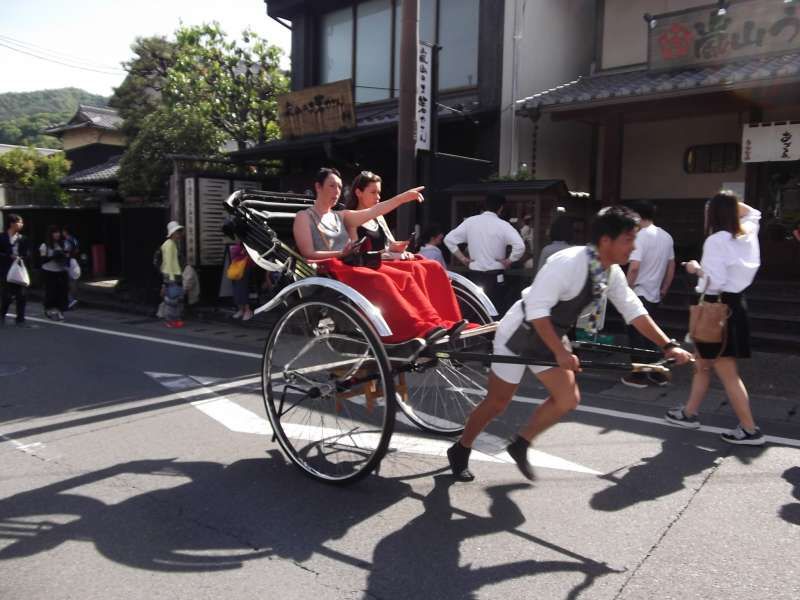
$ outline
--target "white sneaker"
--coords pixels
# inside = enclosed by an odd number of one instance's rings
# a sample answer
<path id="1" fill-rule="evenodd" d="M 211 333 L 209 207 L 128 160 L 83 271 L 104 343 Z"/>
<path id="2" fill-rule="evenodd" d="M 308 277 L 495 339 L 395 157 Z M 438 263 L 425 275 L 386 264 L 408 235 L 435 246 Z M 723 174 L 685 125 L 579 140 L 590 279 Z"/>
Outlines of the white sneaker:
<path id="1" fill-rule="evenodd" d="M 55 313 L 55 319 L 59 321 L 64 321 L 65 319 L 64 315 L 63 314 L 60 310 L 56 310 Z"/>
<path id="2" fill-rule="evenodd" d="M 739 445 L 746 445 L 759 446 L 765 444 L 765 437 L 759 428 L 756 428 L 752 434 L 748 432 L 740 425 L 728 432 L 721 434 L 721 438 L 728 443 Z"/>
<path id="3" fill-rule="evenodd" d="M 243 317 L 243 312 L 240 308 L 240 310 L 237 310 L 232 316 L 233 319 L 239 319 Z"/>

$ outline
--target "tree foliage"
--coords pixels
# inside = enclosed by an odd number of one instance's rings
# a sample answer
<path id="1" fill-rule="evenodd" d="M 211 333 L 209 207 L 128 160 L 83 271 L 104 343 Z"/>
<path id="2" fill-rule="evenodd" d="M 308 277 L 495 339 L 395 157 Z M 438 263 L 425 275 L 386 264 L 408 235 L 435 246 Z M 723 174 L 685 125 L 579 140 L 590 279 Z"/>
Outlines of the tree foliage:
<path id="1" fill-rule="evenodd" d="M 0 182 L 22 188 L 31 189 L 46 197 L 51 198 L 56 202 L 65 203 L 69 195 L 58 185 L 59 180 L 68 173 L 70 164 L 62 152 L 48 156 L 43 156 L 31 147 L 16 149 L 0 155 Z"/>
<path id="2" fill-rule="evenodd" d="M 120 191 L 123 195 L 143 197 L 150 200 L 158 200 L 166 196 L 166 187 L 172 168 L 168 154 L 197 154 L 211 157 L 217 155 L 225 137 L 217 130 L 209 125 L 208 121 L 191 108 L 186 109 L 164 106 L 143 118 L 140 124 L 140 131 L 129 146 L 120 163 Z"/>
<path id="3" fill-rule="evenodd" d="M 248 142 L 262 143 L 278 137 L 276 96 L 288 90 L 288 77 L 279 67 L 281 50 L 251 32 L 243 32 L 241 40 L 228 40 L 217 24 L 178 28 L 174 42 L 159 38 L 139 38 L 133 48 L 136 58 L 125 65 L 129 75 L 113 96 L 111 104 L 118 109 L 125 120 L 124 128 L 131 142 L 120 164 L 120 191 L 126 195 L 157 199 L 165 196 L 167 180 L 173 168 L 167 154 L 189 154 L 199 156 L 218 156 L 223 143 L 233 139 L 241 148 Z"/>
<path id="4" fill-rule="evenodd" d="M 168 102 L 179 107 L 194 107 L 216 127 L 243 148 L 248 141 L 263 143 L 279 136 L 277 125 L 277 96 L 289 90 L 288 76 L 280 69 L 279 63 L 282 51 L 251 31 L 244 31 L 240 40 L 228 40 L 217 23 L 209 25 L 180 28 L 176 33 L 177 50 L 175 64 L 168 72 L 165 91 Z"/>
<path id="5" fill-rule="evenodd" d="M 43 113 L 68 113 L 70 117 L 74 114 L 80 104 L 102 107 L 106 106 L 108 101 L 106 97 L 90 93 L 78 88 L 62 88 L 18 93 L 10 92 L 0 94 L 0 121 L 5 121 L 24 116 L 28 116 Z"/>
<path id="6" fill-rule="evenodd" d="M 122 84 L 116 88 L 109 102 L 110 106 L 117 109 L 124 120 L 123 131 L 129 139 L 133 139 L 141 130 L 143 119 L 163 106 L 162 93 L 164 88 L 168 71 L 173 66 L 175 58 L 175 43 L 167 40 L 163 37 L 137 38 L 131 48 L 135 57 L 123 65 L 128 74 Z"/>

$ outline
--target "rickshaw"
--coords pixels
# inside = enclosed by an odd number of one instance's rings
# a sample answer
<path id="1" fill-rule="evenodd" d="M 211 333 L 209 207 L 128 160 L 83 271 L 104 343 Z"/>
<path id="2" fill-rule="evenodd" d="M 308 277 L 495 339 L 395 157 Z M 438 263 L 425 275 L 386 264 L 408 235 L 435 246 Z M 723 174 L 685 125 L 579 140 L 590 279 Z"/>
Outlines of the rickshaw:
<path id="1" fill-rule="evenodd" d="M 289 230 L 296 213 L 311 206 L 314 201 L 304 196 L 253 191 L 236 191 L 224 201 L 229 216 L 227 233 L 241 239 L 253 263 L 277 276 L 273 297 L 254 312 L 260 314 L 275 312 L 274 322 L 266 340 L 262 363 L 262 394 L 273 435 L 290 461 L 311 477 L 331 484 L 351 484 L 377 469 L 389 446 L 399 410 L 404 419 L 429 435 L 458 436 L 469 413 L 485 396 L 490 362 L 543 364 L 541 360 L 514 356 L 492 356 L 492 338 L 496 328 L 497 309 L 481 288 L 459 273 L 447 273 L 464 318 L 477 325 L 456 335 L 439 337 L 432 344 L 418 338 L 391 345 L 382 340 L 393 333 L 381 312 L 362 293 L 326 274 L 323 265 L 306 260 L 281 239 L 275 229 Z M 594 368 L 624 368 L 644 372 L 670 373 L 664 361 L 648 364 L 593 363 Z"/>

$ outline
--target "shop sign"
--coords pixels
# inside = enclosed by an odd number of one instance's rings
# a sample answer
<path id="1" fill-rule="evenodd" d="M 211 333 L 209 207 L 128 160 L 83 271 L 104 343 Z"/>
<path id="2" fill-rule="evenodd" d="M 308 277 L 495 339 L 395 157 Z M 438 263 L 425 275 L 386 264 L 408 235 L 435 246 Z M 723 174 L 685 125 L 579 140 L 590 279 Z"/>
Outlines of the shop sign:
<path id="1" fill-rule="evenodd" d="M 762 123 L 753 125 L 745 125 L 743 129 L 742 146 L 742 162 L 764 162 L 800 160 L 800 124 L 778 123 Z"/>
<path id="2" fill-rule="evenodd" d="M 691 65 L 718 63 L 766 54 L 790 51 L 800 49 L 800 7 L 782 0 L 745 0 L 728 4 L 725 14 L 718 15 L 719 4 L 677 12 L 655 15 L 648 28 L 648 61 L 650 69 L 667 69 Z"/>
<path id="3" fill-rule="evenodd" d="M 430 150 L 431 120 L 431 110 L 435 109 L 432 105 L 432 79 L 433 49 L 431 45 L 423 42 L 418 44 L 417 63 L 416 108 L 416 125 L 415 150 Z"/>
<path id="4" fill-rule="evenodd" d="M 196 232 L 197 223 L 196 216 L 195 179 L 190 176 L 184 180 L 184 195 L 185 199 L 184 212 L 185 228 L 184 232 L 187 264 L 193 265 L 197 265 Z"/>
<path id="5" fill-rule="evenodd" d="M 340 81 L 301 90 L 278 96 L 277 100 L 278 108 L 279 126 L 283 137 L 288 138 L 316 134 L 334 132 L 355 127 L 355 117 L 352 93 L 352 79 Z"/>

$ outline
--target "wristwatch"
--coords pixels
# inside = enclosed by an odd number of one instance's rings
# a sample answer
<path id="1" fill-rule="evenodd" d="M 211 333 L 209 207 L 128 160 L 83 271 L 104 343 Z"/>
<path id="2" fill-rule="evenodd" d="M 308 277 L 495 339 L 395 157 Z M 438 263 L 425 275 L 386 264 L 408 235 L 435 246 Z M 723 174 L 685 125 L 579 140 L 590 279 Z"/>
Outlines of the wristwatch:
<path id="1" fill-rule="evenodd" d="M 679 342 L 675 339 L 674 338 L 669 340 L 668 341 L 668 342 L 661 346 L 661 350 L 665 352 L 671 349 L 676 348 L 680 348 L 681 346 Z"/>

